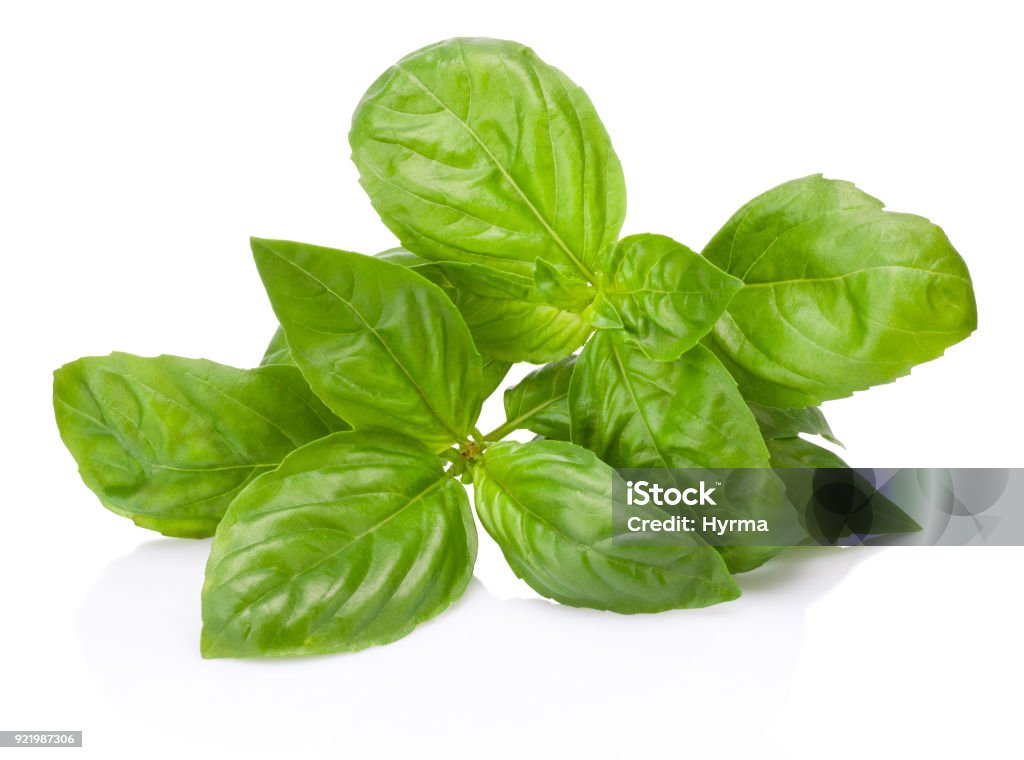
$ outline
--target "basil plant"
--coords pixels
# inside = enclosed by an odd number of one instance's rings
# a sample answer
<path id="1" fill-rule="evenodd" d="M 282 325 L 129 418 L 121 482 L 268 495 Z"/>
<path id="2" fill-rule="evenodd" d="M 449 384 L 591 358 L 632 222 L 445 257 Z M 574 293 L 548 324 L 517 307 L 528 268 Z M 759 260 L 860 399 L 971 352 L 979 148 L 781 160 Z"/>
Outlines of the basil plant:
<path id="1" fill-rule="evenodd" d="M 357 106 L 349 135 L 354 163 L 375 209 L 403 246 L 374 256 L 281 240 L 251 240 L 255 262 L 280 325 L 259 368 L 239 369 L 199 359 L 113 355 L 75 360 L 55 372 L 54 404 L 58 428 L 86 483 L 108 509 L 164 536 L 214 537 L 203 588 L 201 652 L 207 657 L 281 656 L 349 651 L 396 640 L 456 602 L 472 578 L 478 535 L 466 487 L 471 483 L 477 520 L 501 548 L 511 568 L 536 591 L 563 604 L 634 614 L 707 606 L 739 597 L 734 575 L 761 565 L 783 548 L 711 546 L 698 531 L 670 546 L 613 542 L 612 497 L 620 467 L 845 467 L 841 459 L 800 434 L 833 436 L 817 405 L 901 377 L 975 330 L 975 302 L 968 269 L 941 229 L 922 217 L 892 212 L 852 184 L 816 175 L 784 183 L 742 206 L 700 252 L 661 234 L 620 235 L 627 205 L 622 168 L 592 102 L 572 80 L 519 43 L 455 38 L 416 51 L 381 74 Z M 503 394 L 507 422 L 488 434 L 476 427 L 481 407 L 516 361 L 542 365 Z M 800 520 L 780 479 L 765 480 L 757 508 L 801 537 Z M 538 435 L 527 443 L 501 440 L 518 429 Z"/>

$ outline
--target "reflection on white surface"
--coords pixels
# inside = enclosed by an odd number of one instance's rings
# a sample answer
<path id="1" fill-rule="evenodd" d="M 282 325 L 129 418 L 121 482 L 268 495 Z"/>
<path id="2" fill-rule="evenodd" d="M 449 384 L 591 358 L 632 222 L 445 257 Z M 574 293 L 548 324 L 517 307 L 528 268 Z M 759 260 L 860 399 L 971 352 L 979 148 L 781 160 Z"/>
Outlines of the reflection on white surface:
<path id="1" fill-rule="evenodd" d="M 784 702 L 799 655 L 806 609 L 873 550 L 798 549 L 739 579 L 745 593 L 739 601 L 706 609 L 632 617 L 566 607 L 535 599 L 499 600 L 476 578 L 463 598 L 448 611 L 397 643 L 350 654 L 267 661 L 203 660 L 199 655 L 200 591 L 209 542 L 162 539 L 146 543 L 107 566 L 78 614 L 82 654 L 103 688 L 130 720 L 148 724 L 160 735 L 190 734 L 189 742 L 271 755 L 304 746 L 335 750 L 349 757 L 392 756 L 404 748 L 445 747 L 447 756 L 489 745 L 495 757 L 558 755 L 597 741 L 604 751 L 664 747 L 689 730 L 761 733 Z"/>

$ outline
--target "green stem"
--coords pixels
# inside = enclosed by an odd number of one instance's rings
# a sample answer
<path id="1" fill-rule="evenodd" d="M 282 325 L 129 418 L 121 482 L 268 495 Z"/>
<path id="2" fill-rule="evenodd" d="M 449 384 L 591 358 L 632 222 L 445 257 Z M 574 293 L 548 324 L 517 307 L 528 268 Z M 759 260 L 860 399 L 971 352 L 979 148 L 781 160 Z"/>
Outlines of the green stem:
<path id="1" fill-rule="evenodd" d="M 506 436 L 519 428 L 518 425 L 522 418 L 517 418 L 513 420 L 508 420 L 500 426 L 489 433 L 483 436 L 483 440 L 488 442 L 501 440 Z"/>
<path id="2" fill-rule="evenodd" d="M 505 422 L 500 426 L 490 433 L 484 436 L 484 441 L 491 441 L 500 440 L 510 433 L 523 427 L 522 423 L 533 417 L 543 410 L 567 397 L 567 393 L 547 400 Z"/>

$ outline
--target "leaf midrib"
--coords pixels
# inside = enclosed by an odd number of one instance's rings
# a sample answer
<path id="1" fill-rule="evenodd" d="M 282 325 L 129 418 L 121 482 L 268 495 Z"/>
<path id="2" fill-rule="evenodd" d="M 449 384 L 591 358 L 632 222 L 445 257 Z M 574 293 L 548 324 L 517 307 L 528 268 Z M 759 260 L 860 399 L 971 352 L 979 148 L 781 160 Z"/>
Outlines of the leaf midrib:
<path id="1" fill-rule="evenodd" d="M 383 519 L 368 527 L 365 531 L 353 535 L 351 539 L 316 562 L 299 572 L 289 576 L 285 580 L 268 590 L 252 601 L 247 603 L 233 613 L 206 647 L 210 650 L 234 622 L 244 613 L 271 595 L 334 558 L 402 513 L 436 489 L 447 483 L 447 477 L 444 473 L 432 483 L 409 499 L 406 503 Z M 237 554 L 239 550 L 228 553 L 218 562 L 218 566 L 226 559 Z M 210 590 L 211 595 L 225 584 L 222 583 Z M 295 506 L 301 508 L 305 504 Z"/>
<path id="2" fill-rule="evenodd" d="M 880 265 L 862 268 L 838 275 L 826 277 L 794 278 L 783 280 L 772 280 L 745 284 L 743 289 L 770 288 L 785 285 L 792 285 L 804 283 L 817 283 L 839 281 L 858 275 L 881 270 L 904 270 L 930 276 L 945 277 L 963 281 L 966 279 L 954 273 L 942 272 L 903 265 Z"/>
<path id="3" fill-rule="evenodd" d="M 595 282 L 595 276 L 570 249 L 508 171 L 471 127 L 414 74 L 399 63 L 394 67 L 406 76 L 459 124 L 479 146 L 490 162 L 494 165 L 540 223 L 556 244 L 569 258 L 589 282 Z"/>
<path id="4" fill-rule="evenodd" d="M 705 577 L 686 574 L 681 572 L 669 565 L 659 565 L 617 556 L 603 552 L 594 545 L 587 544 L 567 534 L 535 511 L 531 509 L 517 497 L 511 491 L 487 466 L 486 455 L 482 462 L 485 476 L 490 478 L 501 491 L 527 514 L 537 521 L 548 527 L 552 532 L 567 542 L 582 548 L 586 552 L 595 554 L 612 564 L 620 564 L 629 567 L 638 567 L 646 568 L 656 571 L 661 571 L 706 584 L 711 585 Z M 706 548 L 695 544 L 693 549 Z"/>
<path id="5" fill-rule="evenodd" d="M 614 343 L 610 343 L 609 347 L 615 362 L 624 386 L 627 390 L 647 433 L 649 441 L 665 468 L 671 467 L 664 453 L 658 443 L 657 438 L 645 414 L 630 380 L 630 375 L 625 366 L 619 353 L 618 348 Z"/>
<path id="6" fill-rule="evenodd" d="M 404 374 L 418 394 L 429 411 L 444 429 L 448 433 L 452 436 L 452 440 L 462 440 L 462 435 L 451 428 L 434 406 L 423 389 L 380 334 L 363 316 L 351 301 L 344 298 L 322 280 L 313 273 L 275 251 L 272 247 L 264 245 L 260 247 L 268 251 L 276 257 L 295 268 L 295 269 L 316 282 L 335 298 L 347 307 L 376 339 L 395 364 Z"/>
<path id="7" fill-rule="evenodd" d="M 568 391 L 549 398 L 531 408 L 526 412 L 520 412 L 514 417 L 506 421 L 504 427 L 511 425 L 515 425 L 518 430 L 520 427 L 520 423 L 529 419 L 542 412 L 549 407 L 568 397 Z"/>

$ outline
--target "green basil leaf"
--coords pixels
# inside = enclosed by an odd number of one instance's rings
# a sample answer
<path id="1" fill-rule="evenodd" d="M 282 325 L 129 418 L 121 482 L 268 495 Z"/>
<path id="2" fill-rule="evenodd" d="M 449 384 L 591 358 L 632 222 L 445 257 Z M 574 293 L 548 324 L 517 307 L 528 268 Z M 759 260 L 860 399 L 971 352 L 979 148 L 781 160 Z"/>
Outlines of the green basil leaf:
<path id="1" fill-rule="evenodd" d="M 84 357 L 59 368 L 54 375 L 53 404 L 61 437 L 78 464 L 81 477 L 105 507 L 145 528 L 178 538 L 211 536 L 234 496 L 258 475 L 275 468 L 289 451 L 347 426 L 318 401 L 296 367 L 274 365 L 251 370 L 237 369 L 208 361 L 168 356 L 142 357 L 117 352 L 106 357 Z"/>
<path id="2" fill-rule="evenodd" d="M 542 259 L 537 259 L 534 280 L 540 298 L 545 302 L 566 310 L 576 312 L 581 312 L 594 301 L 597 292 L 587 282 L 563 272 L 556 267 L 546 262 Z"/>
<path id="3" fill-rule="evenodd" d="M 594 281 L 593 273 L 602 269 L 600 258 L 615 243 L 625 214 L 625 188 L 621 167 L 607 134 L 586 94 L 559 70 L 543 62 L 531 49 L 510 41 L 459 38 L 431 45 L 400 60 L 372 84 L 355 112 L 349 139 L 362 183 L 382 219 L 407 248 L 430 259 L 483 264 L 532 277 L 533 263 L 538 257 Z"/>
<path id="4" fill-rule="evenodd" d="M 686 468 L 691 467 L 767 467 L 768 454 L 753 416 L 741 397 L 734 381 L 709 350 L 698 345 L 672 363 L 649 360 L 638 347 L 609 331 L 599 331 L 586 345 L 577 362 L 571 381 L 569 402 L 573 441 L 591 450 L 614 467 Z"/>
<path id="5" fill-rule="evenodd" d="M 302 655 L 356 650 L 397 640 L 459 599 L 471 578 L 478 543 L 464 487 L 446 474 L 430 450 L 411 438 L 382 430 L 338 433 L 290 453 L 276 470 L 257 479 L 234 500 L 213 541 L 203 589 L 202 655 L 209 658 Z"/>
<path id="6" fill-rule="evenodd" d="M 517 274 L 506 272 L 482 265 L 459 262 L 445 262 L 438 265 L 456 290 L 471 293 L 479 296 L 504 300 L 510 299 L 540 302 L 532 279 Z"/>
<path id="7" fill-rule="evenodd" d="M 836 454 L 822 447 L 798 437 L 767 440 L 772 468 L 778 468 L 789 499 L 796 509 L 801 522 L 819 543 L 832 543 L 851 534 L 855 528 L 858 533 L 876 535 L 921 531 L 921 526 L 899 506 L 883 494 Z M 826 470 L 817 474 L 819 482 L 815 482 L 816 470 Z M 842 475 L 830 471 L 845 470 Z"/>
<path id="8" fill-rule="evenodd" d="M 795 437 L 802 433 L 820 436 L 833 443 L 842 446 L 841 442 L 837 439 L 819 407 L 811 407 L 782 409 L 751 403 L 748 405 L 766 442 L 771 440 Z"/>
<path id="9" fill-rule="evenodd" d="M 510 362 L 541 363 L 562 358 L 583 344 L 592 330 L 586 319 L 579 314 L 541 302 L 536 289 L 526 284 L 525 278 L 507 277 L 502 281 L 502 272 L 492 271 L 478 281 L 467 272 L 487 269 L 481 266 L 441 264 L 429 261 L 401 249 L 396 249 L 378 255 L 422 274 L 445 290 L 466 321 L 476 345 L 483 355 Z M 463 288 L 456 287 L 446 276 L 446 272 L 453 274 Z M 486 290 L 483 296 L 474 290 Z"/>
<path id="10" fill-rule="evenodd" d="M 260 366 L 279 364 L 295 366 L 283 329 L 278 326 L 267 348 L 261 361 Z"/>
<path id="11" fill-rule="evenodd" d="M 378 258 L 401 265 L 425 277 L 436 285 L 442 288 L 453 302 L 458 300 L 456 288 L 449 279 L 441 264 L 427 260 L 401 248 L 394 248 L 375 255 Z M 487 398 L 497 389 L 511 367 L 512 363 L 487 355 L 485 350 L 482 354 L 483 362 L 483 384 L 482 397 Z"/>
<path id="12" fill-rule="evenodd" d="M 489 397 L 500 385 L 511 368 L 512 364 L 492 357 L 484 356 L 483 359 L 482 371 L 483 387 L 482 393 L 485 398 Z"/>
<path id="13" fill-rule="evenodd" d="M 660 361 L 672 361 L 692 347 L 711 330 L 743 283 L 687 247 L 665 236 L 648 234 L 625 237 L 615 248 L 610 259 L 610 275 L 601 287 L 602 301 L 594 325 L 600 328 L 622 329 L 650 358 Z"/>
<path id="14" fill-rule="evenodd" d="M 564 604 L 610 610 L 622 613 L 655 612 L 668 609 L 705 606 L 738 598 L 739 591 L 718 554 L 693 535 L 692 544 L 681 546 L 634 545 L 613 541 L 616 534 L 612 511 L 612 490 L 617 474 L 592 453 L 570 443 L 555 441 L 539 441 L 522 444 L 507 442 L 488 447 L 474 473 L 474 483 L 477 511 L 486 530 L 497 541 L 514 572 L 538 592 Z"/>
<path id="15" fill-rule="evenodd" d="M 553 306 L 514 299 L 497 299 L 480 296 L 464 291 L 457 291 L 455 303 L 470 329 L 478 347 L 486 354 L 512 362 L 542 363 L 559 359 L 571 353 L 583 344 L 592 331 L 592 327 L 582 315 Z"/>
<path id="16" fill-rule="evenodd" d="M 711 352 L 699 344 L 673 362 L 659 362 L 648 358 L 639 347 L 610 331 L 599 331 L 583 349 L 571 379 L 569 398 L 572 441 L 593 451 L 614 468 L 760 468 L 755 495 L 745 505 L 747 513 L 722 515 L 724 519 L 767 519 L 780 542 L 778 546 L 718 546 L 732 572 L 751 570 L 798 541 L 801 532 L 784 494 L 781 482 L 768 469 L 768 452 L 754 418 L 731 376 Z"/>
<path id="17" fill-rule="evenodd" d="M 376 258 L 400 265 L 415 272 L 441 288 L 451 299 L 454 295 L 455 288 L 447 277 L 440 264 L 425 259 L 402 248 L 394 248 L 375 254 Z"/>
<path id="18" fill-rule="evenodd" d="M 818 468 L 833 469 L 850 467 L 843 459 L 833 452 L 825 448 L 796 436 L 766 439 L 766 445 L 769 451 L 770 463 L 773 468 Z"/>
<path id="19" fill-rule="evenodd" d="M 569 386 L 577 356 L 571 356 L 559 361 L 548 364 L 528 374 L 516 385 L 507 389 L 504 394 L 504 406 L 507 422 L 505 427 L 512 429 L 526 429 L 544 437 L 565 440 L 569 438 L 569 420 L 568 397 Z"/>
<path id="20" fill-rule="evenodd" d="M 882 203 L 849 184 L 814 176 L 786 183 L 758 197 L 740 209 L 704 249 L 706 258 L 745 282 L 707 342 L 735 375 L 745 396 L 753 402 L 782 408 L 809 406 L 906 375 L 914 365 L 935 358 L 976 329 L 976 305 L 968 269 L 941 229 L 922 217 L 882 211 Z"/>
<path id="21" fill-rule="evenodd" d="M 592 326 L 598 329 L 609 330 L 622 330 L 625 326 L 623 318 L 612 302 L 603 295 L 599 293 L 588 312 Z"/>
<path id="22" fill-rule="evenodd" d="M 253 239 L 252 248 L 256 263 L 295 360 L 310 385 L 325 404 L 357 428 L 372 427 L 403 431 L 439 450 L 467 437 L 478 415 L 483 397 L 482 362 L 464 321 L 441 289 L 404 267 L 374 257 L 291 242 Z"/>

